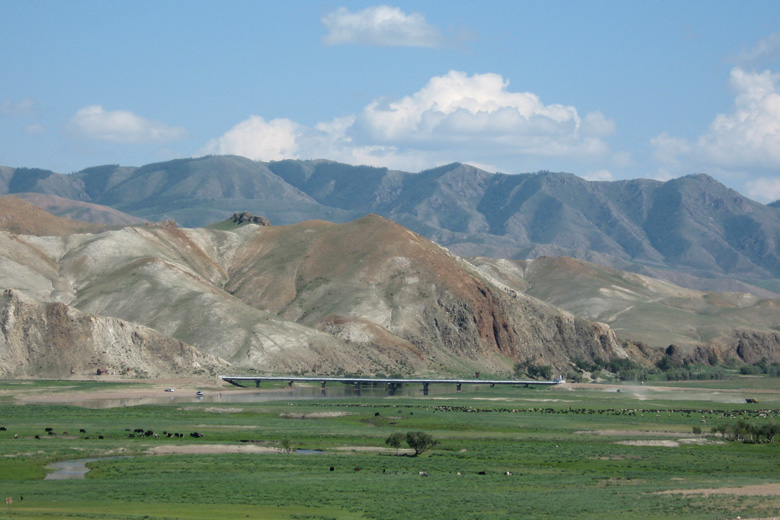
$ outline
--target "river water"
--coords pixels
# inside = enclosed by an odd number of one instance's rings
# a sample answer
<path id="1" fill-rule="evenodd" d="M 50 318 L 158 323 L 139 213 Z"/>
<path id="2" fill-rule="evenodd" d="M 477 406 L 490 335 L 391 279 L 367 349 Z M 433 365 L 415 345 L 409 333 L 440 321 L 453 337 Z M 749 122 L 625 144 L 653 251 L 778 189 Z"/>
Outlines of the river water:
<path id="1" fill-rule="evenodd" d="M 396 388 L 392 395 L 385 386 L 364 386 L 357 390 L 352 385 L 332 384 L 323 389 L 318 385 L 299 385 L 288 388 L 277 388 L 261 389 L 251 388 L 220 391 L 206 390 L 202 396 L 197 396 L 194 391 L 168 392 L 160 392 L 159 396 L 132 397 L 126 398 L 106 398 L 92 397 L 81 400 L 66 399 L 60 402 L 53 401 L 54 404 L 67 404 L 90 408 L 105 408 L 146 405 L 202 403 L 245 403 L 292 400 L 381 398 L 391 399 L 395 397 L 423 397 L 422 384 L 406 384 Z M 429 397 L 455 394 L 455 385 L 443 384 L 430 384 L 428 393 Z M 481 395 L 488 396 L 494 389 L 479 385 L 463 385 L 463 390 L 457 393 L 476 397 Z"/>

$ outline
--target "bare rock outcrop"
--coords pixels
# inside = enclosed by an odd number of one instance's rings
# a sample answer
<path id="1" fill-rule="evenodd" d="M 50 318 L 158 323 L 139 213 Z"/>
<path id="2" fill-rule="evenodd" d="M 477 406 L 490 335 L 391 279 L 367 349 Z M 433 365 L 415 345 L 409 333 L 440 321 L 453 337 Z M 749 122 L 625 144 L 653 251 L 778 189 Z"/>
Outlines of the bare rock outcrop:
<path id="1" fill-rule="evenodd" d="M 271 226 L 270 220 L 262 216 L 255 215 L 250 212 L 245 211 L 241 212 L 234 213 L 230 219 L 234 223 L 240 225 L 248 223 L 254 224 L 262 226 Z"/>
<path id="2" fill-rule="evenodd" d="M 735 333 L 736 339 L 735 353 L 741 360 L 748 364 L 754 364 L 764 360 L 771 362 L 780 362 L 780 333 L 776 332 L 770 333 L 764 333 L 756 331 L 740 330 Z"/>
<path id="3" fill-rule="evenodd" d="M 6 289 L 0 297 L 0 377 L 65 377 L 97 374 L 97 369 L 108 369 L 109 373 L 122 374 L 132 377 L 156 377 L 176 375 L 183 376 L 213 374 L 228 364 L 216 357 L 202 354 L 191 346 L 144 326 L 118 319 L 87 314 L 62 303 L 46 303 L 37 301 L 16 290 Z"/>

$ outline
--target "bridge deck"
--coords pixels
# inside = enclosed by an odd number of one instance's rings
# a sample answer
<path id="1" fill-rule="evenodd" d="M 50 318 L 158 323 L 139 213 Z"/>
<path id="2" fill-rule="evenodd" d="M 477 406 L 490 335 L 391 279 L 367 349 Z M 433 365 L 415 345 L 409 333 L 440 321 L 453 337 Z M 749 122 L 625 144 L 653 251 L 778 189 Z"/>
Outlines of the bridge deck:
<path id="1" fill-rule="evenodd" d="M 237 386 L 243 386 L 239 382 L 255 382 L 256 387 L 263 381 L 287 381 L 290 385 L 294 382 L 320 382 L 323 386 L 327 383 L 334 382 L 357 385 L 366 384 L 385 384 L 390 386 L 408 384 L 422 384 L 426 389 L 429 384 L 455 384 L 459 389 L 462 384 L 491 385 L 518 385 L 529 386 L 533 385 L 550 386 L 560 384 L 559 380 L 547 381 L 522 380 L 478 379 L 443 379 L 421 378 L 378 378 L 344 377 L 272 376 L 232 376 L 222 375 L 218 378 Z"/>

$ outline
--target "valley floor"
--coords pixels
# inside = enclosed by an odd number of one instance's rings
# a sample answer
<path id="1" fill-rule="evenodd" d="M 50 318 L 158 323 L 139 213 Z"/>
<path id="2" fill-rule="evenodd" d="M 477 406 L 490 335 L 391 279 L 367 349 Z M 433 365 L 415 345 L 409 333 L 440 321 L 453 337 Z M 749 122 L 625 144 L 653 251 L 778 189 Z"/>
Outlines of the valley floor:
<path id="1" fill-rule="evenodd" d="M 780 516 L 780 442 L 736 443 L 710 431 L 715 426 L 738 423 L 769 424 L 780 416 L 780 378 L 741 378 L 723 381 L 653 385 L 566 384 L 555 388 L 481 388 L 456 392 L 452 389 L 426 396 L 412 388 L 408 394 L 392 396 L 377 391 L 354 395 L 337 393 L 310 398 L 306 388 L 288 390 L 284 384 L 262 389 L 229 387 L 215 380 L 106 381 L 0 381 L 0 493 L 9 498 L 8 514 L 17 519 L 70 518 L 170 518 L 375 519 L 440 518 L 492 519 L 570 517 L 577 518 L 772 518 Z M 45 480 L 51 462 L 93 458 L 84 479 Z M 404 444 L 397 449 L 385 442 L 391 434 L 417 431 L 429 433 L 438 443 L 418 456 Z"/>

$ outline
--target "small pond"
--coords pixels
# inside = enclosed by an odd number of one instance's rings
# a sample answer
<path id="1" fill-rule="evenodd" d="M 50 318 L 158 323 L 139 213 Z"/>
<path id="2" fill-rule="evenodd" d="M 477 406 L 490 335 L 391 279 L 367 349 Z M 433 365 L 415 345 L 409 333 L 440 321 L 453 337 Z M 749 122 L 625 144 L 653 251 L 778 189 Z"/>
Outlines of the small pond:
<path id="1" fill-rule="evenodd" d="M 48 472 L 44 480 L 56 480 L 79 479 L 84 479 L 86 474 L 90 470 L 86 465 L 87 463 L 103 460 L 111 460 L 129 457 L 100 457 L 96 458 L 89 458 L 61 461 L 47 465 Z"/>

